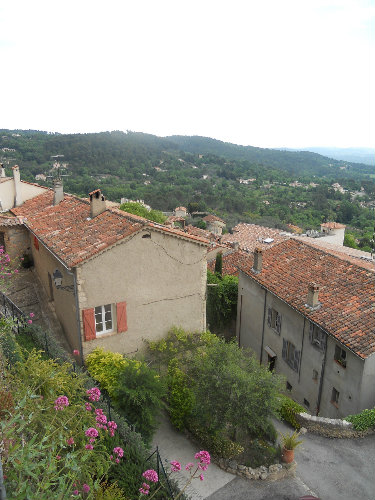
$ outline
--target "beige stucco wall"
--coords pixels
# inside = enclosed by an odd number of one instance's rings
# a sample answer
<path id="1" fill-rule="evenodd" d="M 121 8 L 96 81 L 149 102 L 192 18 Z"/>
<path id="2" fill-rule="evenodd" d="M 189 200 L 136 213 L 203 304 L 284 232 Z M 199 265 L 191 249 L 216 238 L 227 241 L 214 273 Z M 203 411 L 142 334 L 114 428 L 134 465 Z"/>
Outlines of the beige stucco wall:
<path id="1" fill-rule="evenodd" d="M 84 341 L 82 325 L 83 352 L 85 356 L 97 346 L 117 352 L 130 353 L 144 347 L 143 339 L 158 339 L 165 335 L 171 326 L 176 325 L 189 330 L 204 330 L 206 323 L 206 247 L 165 233 L 145 229 L 79 266 L 77 272 L 80 310 L 102 305 L 126 301 L 128 331 L 120 334 L 114 333 L 99 337 L 91 341 Z M 149 233 L 152 238 L 141 238 Z"/>
<path id="2" fill-rule="evenodd" d="M 277 356 L 274 372 L 283 375 L 292 387 L 290 396 L 303 405 L 305 398 L 310 404 L 308 411 L 315 415 L 318 402 L 320 380 L 324 363 L 324 353 L 310 343 L 309 334 L 309 321 L 275 296 L 261 288 L 258 284 L 241 272 L 239 278 L 239 292 L 236 335 L 241 346 L 250 348 L 255 352 L 258 359 L 262 359 L 262 364 L 268 364 L 268 357 L 265 351 L 266 345 L 273 350 Z M 328 417 L 338 418 L 359 412 L 370 404 L 375 405 L 374 393 L 375 355 L 374 362 L 367 360 L 365 377 L 363 373 L 365 362 L 346 349 L 348 367 L 344 368 L 334 360 L 335 347 L 338 343 L 335 338 L 328 336 L 325 365 L 319 415 Z M 300 368 L 298 373 L 291 368 L 282 358 L 283 338 L 294 344 L 295 348 L 301 352 Z M 282 325 L 280 335 L 267 325 L 267 312 L 269 307 L 276 309 L 282 316 Z M 332 391 L 333 387 L 340 392 L 339 403 L 337 408 L 331 402 Z M 318 371 L 318 380 L 313 380 L 313 370 Z M 262 348 L 263 317 L 264 319 L 264 335 Z M 264 315 L 264 304 L 266 300 L 265 318 Z"/>
<path id="3" fill-rule="evenodd" d="M 53 274 L 57 268 L 63 276 L 62 286 L 73 285 L 73 276 L 67 273 L 65 267 L 39 242 L 39 251 L 34 247 L 33 237 L 30 232 L 30 243 L 35 269 L 39 276 L 43 286 L 54 305 L 56 314 L 63 328 L 66 338 L 70 345 L 71 349 L 80 349 L 76 317 L 75 296 L 73 290 L 70 291 L 58 289 L 52 283 L 52 297 L 48 274 L 49 272 L 52 279 Z"/>
<path id="4" fill-rule="evenodd" d="M 14 179 L 10 178 L 9 180 L 0 183 L 0 197 L 2 209 L 5 211 L 15 207 L 15 188 Z M 46 192 L 46 188 L 40 187 L 36 185 L 27 183 L 27 182 L 20 181 L 20 191 L 22 202 L 24 202 L 37 196 L 45 192 Z"/>

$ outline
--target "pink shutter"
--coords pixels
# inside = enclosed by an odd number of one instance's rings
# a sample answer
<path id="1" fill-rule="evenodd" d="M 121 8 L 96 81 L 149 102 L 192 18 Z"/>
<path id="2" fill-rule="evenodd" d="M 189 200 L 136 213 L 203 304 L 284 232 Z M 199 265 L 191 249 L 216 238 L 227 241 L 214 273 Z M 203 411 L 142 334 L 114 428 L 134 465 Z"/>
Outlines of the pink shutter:
<path id="1" fill-rule="evenodd" d="M 128 328 L 127 325 L 126 303 L 127 302 L 120 302 L 116 304 L 117 310 L 117 333 L 126 332 Z"/>
<path id="2" fill-rule="evenodd" d="M 82 311 L 83 324 L 84 334 L 85 341 L 89 341 L 95 339 L 96 337 L 95 321 L 94 310 L 93 308 L 89 309 L 86 309 Z"/>

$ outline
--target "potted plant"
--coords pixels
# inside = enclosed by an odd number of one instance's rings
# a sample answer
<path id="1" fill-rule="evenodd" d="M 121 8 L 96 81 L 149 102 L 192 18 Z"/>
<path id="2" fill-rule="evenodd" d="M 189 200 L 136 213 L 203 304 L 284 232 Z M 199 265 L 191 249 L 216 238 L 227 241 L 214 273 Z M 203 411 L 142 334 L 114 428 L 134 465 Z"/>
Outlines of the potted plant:
<path id="1" fill-rule="evenodd" d="M 279 433 L 281 434 L 283 447 L 282 448 L 282 461 L 286 463 L 291 463 L 294 459 L 294 449 L 302 443 L 302 440 L 299 440 L 299 432 L 295 431 L 291 434 L 285 434 Z"/>

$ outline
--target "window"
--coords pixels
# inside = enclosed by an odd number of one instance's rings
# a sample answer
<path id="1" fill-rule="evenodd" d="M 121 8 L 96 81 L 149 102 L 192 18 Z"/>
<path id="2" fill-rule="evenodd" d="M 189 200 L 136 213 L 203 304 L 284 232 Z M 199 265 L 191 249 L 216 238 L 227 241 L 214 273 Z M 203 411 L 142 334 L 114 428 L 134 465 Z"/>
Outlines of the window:
<path id="1" fill-rule="evenodd" d="M 313 369 L 313 373 L 312 378 L 315 382 L 316 380 L 317 382 L 319 374 L 317 370 Z"/>
<path id="2" fill-rule="evenodd" d="M 334 360 L 338 363 L 343 367 L 346 368 L 346 351 L 341 348 L 341 347 L 336 345 L 335 347 L 335 351 Z"/>
<path id="3" fill-rule="evenodd" d="M 312 323 L 310 323 L 309 330 L 309 336 L 311 344 L 318 349 L 322 351 L 325 351 L 326 345 L 327 334 L 320 328 Z"/>
<path id="4" fill-rule="evenodd" d="M 96 335 L 109 332 L 113 331 L 112 310 L 112 304 L 108 304 L 101 306 L 95 307 L 95 325 Z"/>
<path id="5" fill-rule="evenodd" d="M 300 357 L 301 351 L 298 351 L 292 343 L 283 339 L 283 343 L 282 356 L 284 360 L 293 370 L 297 372 L 299 371 Z"/>
<path id="6" fill-rule="evenodd" d="M 331 398 L 331 403 L 335 405 L 334 406 L 338 407 L 339 395 L 340 394 L 333 386 Z"/>
<path id="7" fill-rule="evenodd" d="M 268 308 L 268 317 L 267 322 L 269 327 L 273 329 L 280 335 L 281 331 L 281 324 L 282 318 L 280 313 L 274 309 L 272 308 Z"/>

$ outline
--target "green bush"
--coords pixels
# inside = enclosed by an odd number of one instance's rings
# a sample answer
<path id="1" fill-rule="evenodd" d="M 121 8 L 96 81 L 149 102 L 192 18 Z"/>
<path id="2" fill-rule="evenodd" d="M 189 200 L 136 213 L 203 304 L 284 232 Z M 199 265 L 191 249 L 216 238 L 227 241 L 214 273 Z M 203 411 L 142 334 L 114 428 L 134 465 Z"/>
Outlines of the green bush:
<path id="1" fill-rule="evenodd" d="M 86 365 L 92 377 L 99 382 L 101 387 L 106 390 L 112 396 L 117 386 L 119 378 L 128 361 L 124 357 L 122 354 L 105 351 L 100 348 L 96 348 L 86 357 Z"/>
<path id="2" fill-rule="evenodd" d="M 94 494 L 94 500 L 127 500 L 124 491 L 118 487 L 117 483 L 109 484 L 107 482 L 103 482 L 100 486 L 99 490 Z"/>
<path id="3" fill-rule="evenodd" d="M 231 440 L 220 431 L 207 433 L 207 429 L 200 427 L 194 420 L 190 420 L 187 427 L 192 434 L 198 439 L 201 446 L 212 454 L 217 457 L 229 459 L 241 454 L 244 450 L 243 446 Z"/>
<path id="4" fill-rule="evenodd" d="M 375 427 L 375 408 L 371 409 L 365 409 L 358 414 L 348 416 L 344 419 L 352 423 L 355 430 L 363 431 L 371 428 Z"/>
<path id="5" fill-rule="evenodd" d="M 172 424 L 179 430 L 183 430 L 186 426 L 187 420 L 191 415 L 194 403 L 194 398 L 192 390 L 187 386 L 187 377 L 185 373 L 177 367 L 177 360 L 175 359 L 169 363 L 167 380 L 168 382 L 168 396 L 169 412 Z"/>
<path id="6" fill-rule="evenodd" d="M 305 408 L 288 397 L 284 395 L 280 394 L 279 399 L 280 405 L 277 411 L 279 418 L 288 422 L 296 429 L 298 430 L 302 427 L 299 424 L 296 419 L 296 414 L 303 412 L 305 412 Z"/>

